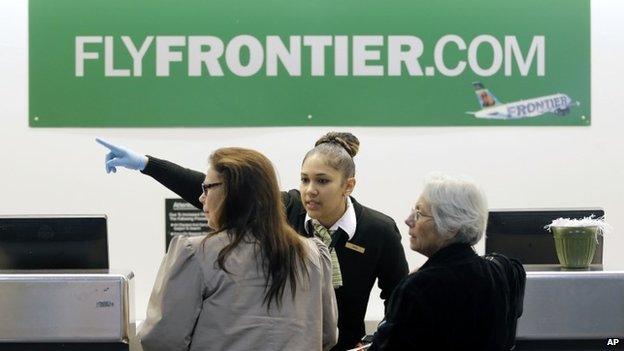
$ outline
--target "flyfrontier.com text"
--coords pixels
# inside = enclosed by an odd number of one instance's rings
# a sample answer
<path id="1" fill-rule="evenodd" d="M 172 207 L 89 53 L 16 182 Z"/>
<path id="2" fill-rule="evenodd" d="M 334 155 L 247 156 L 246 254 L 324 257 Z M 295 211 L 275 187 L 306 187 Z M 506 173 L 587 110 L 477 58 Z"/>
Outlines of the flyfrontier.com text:
<path id="1" fill-rule="evenodd" d="M 530 45 L 522 49 L 516 36 L 495 37 L 484 33 L 468 40 L 456 35 L 450 34 L 440 37 L 428 51 L 420 37 L 407 35 L 335 35 L 295 35 L 287 37 L 273 36 L 258 38 L 251 35 L 238 35 L 225 42 L 217 36 L 146 36 L 138 39 L 127 36 L 75 36 L 75 76 L 80 77 L 102 74 L 106 77 L 139 77 L 150 74 L 159 77 L 168 77 L 172 75 L 172 67 L 182 67 L 182 71 L 190 77 L 235 75 L 241 77 L 260 75 L 273 76 L 283 75 L 294 76 L 442 76 L 453 77 L 465 74 L 487 77 L 503 72 L 505 76 L 544 76 L 546 72 L 545 61 L 545 36 L 532 36 Z M 424 66 L 418 60 L 432 54 L 433 64 Z M 487 57 L 480 60 L 479 55 Z"/>

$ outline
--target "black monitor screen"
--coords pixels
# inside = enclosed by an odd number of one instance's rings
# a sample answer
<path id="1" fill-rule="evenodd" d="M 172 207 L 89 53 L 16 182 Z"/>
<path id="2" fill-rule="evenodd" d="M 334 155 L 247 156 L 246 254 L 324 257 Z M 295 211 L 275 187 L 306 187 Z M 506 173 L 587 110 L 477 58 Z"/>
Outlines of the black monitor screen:
<path id="1" fill-rule="evenodd" d="M 582 218 L 590 216 L 601 217 L 605 214 L 602 209 L 529 209 L 517 210 L 490 210 L 486 234 L 486 253 L 496 252 L 519 260 L 524 264 L 558 264 L 553 235 L 543 227 L 551 223 L 553 219 L 562 218 Z M 602 264 L 602 257 L 603 245 L 602 236 L 598 236 L 598 246 L 592 264 Z"/>
<path id="2" fill-rule="evenodd" d="M 107 225 L 105 216 L 90 217 L 84 216 L 48 216 L 44 217 L 26 216 L 0 216 L 0 269 L 108 269 Z"/>

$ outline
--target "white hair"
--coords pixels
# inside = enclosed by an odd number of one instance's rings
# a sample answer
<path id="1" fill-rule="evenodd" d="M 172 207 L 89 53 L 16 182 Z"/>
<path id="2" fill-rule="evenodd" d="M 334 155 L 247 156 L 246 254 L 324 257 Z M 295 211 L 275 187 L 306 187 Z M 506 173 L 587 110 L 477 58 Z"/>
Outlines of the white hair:
<path id="1" fill-rule="evenodd" d="M 466 178 L 437 174 L 428 176 L 421 197 L 430 205 L 433 218 L 439 235 L 450 243 L 466 243 L 472 245 L 476 244 L 482 237 L 486 229 L 488 214 L 487 202 L 484 194 L 476 184 Z"/>

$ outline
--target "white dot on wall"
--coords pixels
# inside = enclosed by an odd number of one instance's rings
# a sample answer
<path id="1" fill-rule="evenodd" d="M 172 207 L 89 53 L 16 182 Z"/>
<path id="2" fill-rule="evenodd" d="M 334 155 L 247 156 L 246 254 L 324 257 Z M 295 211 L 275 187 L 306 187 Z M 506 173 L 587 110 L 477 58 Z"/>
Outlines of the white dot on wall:
<path id="1" fill-rule="evenodd" d="M 307 117 L 308 119 L 312 119 L 314 117 L 312 115 L 308 115 Z"/>
<path id="2" fill-rule="evenodd" d="M 584 120 L 586 119 L 586 116 L 582 115 L 584 116 L 581 116 L 581 119 Z"/>
<path id="3" fill-rule="evenodd" d="M 37 117 L 36 115 L 34 118 L 35 121 L 38 121 L 39 119 L 38 115 Z"/>

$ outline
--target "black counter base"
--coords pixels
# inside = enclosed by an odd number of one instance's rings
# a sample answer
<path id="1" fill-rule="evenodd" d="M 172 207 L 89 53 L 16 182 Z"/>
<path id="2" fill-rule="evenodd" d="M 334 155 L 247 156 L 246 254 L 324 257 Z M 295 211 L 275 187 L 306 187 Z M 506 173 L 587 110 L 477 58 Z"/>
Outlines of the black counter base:
<path id="1" fill-rule="evenodd" d="M 0 343 L 0 351 L 129 351 L 130 349 L 128 344 L 122 343 Z"/>

